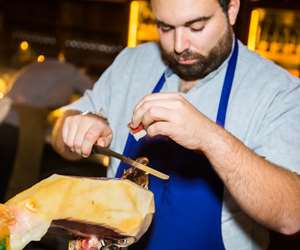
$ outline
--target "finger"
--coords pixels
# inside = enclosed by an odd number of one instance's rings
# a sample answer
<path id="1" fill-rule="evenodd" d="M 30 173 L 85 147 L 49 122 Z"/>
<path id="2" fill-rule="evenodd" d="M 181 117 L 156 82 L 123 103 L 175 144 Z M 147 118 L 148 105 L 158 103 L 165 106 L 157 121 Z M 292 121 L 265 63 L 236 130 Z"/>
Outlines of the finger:
<path id="1" fill-rule="evenodd" d="M 174 125 L 172 123 L 164 121 L 159 121 L 161 122 L 156 122 L 149 126 L 147 130 L 147 134 L 152 137 L 159 135 L 167 136 L 171 138 L 172 138 L 172 134 L 175 129 Z"/>
<path id="2" fill-rule="evenodd" d="M 72 152 L 75 152 L 74 141 L 78 126 L 78 122 L 76 118 L 77 117 L 68 117 L 66 119 L 69 125 L 68 124 L 68 128 L 66 138 L 66 143 L 68 147 L 69 147 Z"/>
<path id="3" fill-rule="evenodd" d="M 112 139 L 112 135 L 108 135 L 110 136 L 105 136 L 98 139 L 96 143 L 98 145 L 104 147 L 108 147 L 110 144 Z"/>
<path id="4" fill-rule="evenodd" d="M 166 100 L 179 99 L 183 98 L 182 94 L 181 93 L 177 93 L 173 92 L 175 93 L 156 93 L 147 95 L 143 98 L 140 101 L 135 107 L 135 109 L 137 109 L 145 102 L 149 101 L 162 100 Z"/>
<path id="5" fill-rule="evenodd" d="M 102 137 L 98 139 L 96 143 L 98 145 L 102 147 L 106 147 L 106 142 L 104 138 Z"/>
<path id="6" fill-rule="evenodd" d="M 102 131 L 100 138 L 99 137 L 96 143 L 98 145 L 104 147 L 108 147 L 110 144 L 112 140 L 112 132 L 111 128 L 107 125 L 105 125 L 103 130 Z"/>
<path id="7" fill-rule="evenodd" d="M 98 124 L 93 124 L 88 130 L 85 135 L 81 146 L 81 152 L 82 156 L 87 157 L 89 156 L 92 150 L 92 148 L 95 143 L 99 138 L 101 135 L 101 130 L 104 127 Z"/>
<path id="8" fill-rule="evenodd" d="M 66 145 L 67 141 L 67 140 L 69 128 L 70 124 L 69 126 L 69 120 L 67 117 L 63 123 L 62 134 L 63 141 Z"/>
<path id="9" fill-rule="evenodd" d="M 177 99 L 159 99 L 157 100 L 153 100 L 145 102 L 137 109 L 134 111 L 131 124 L 130 123 L 130 127 L 135 128 L 139 126 L 142 122 L 146 113 L 149 112 L 151 113 L 157 109 L 155 108 L 165 108 L 170 110 L 168 111 L 173 111 L 173 112 L 180 109 L 182 105 L 182 101 Z M 149 121 L 144 124 L 143 122 L 143 125 L 149 125 Z M 163 119 L 161 120 L 166 120 L 166 119 L 162 117 Z M 155 113 L 152 115 L 156 115 Z"/>
<path id="10" fill-rule="evenodd" d="M 155 106 L 156 107 L 152 107 L 145 113 L 141 122 L 141 125 L 142 123 L 145 129 L 146 129 L 153 124 L 153 123 L 162 121 L 171 122 L 172 116 L 172 115 L 174 111 L 168 108 Z"/>
<path id="11" fill-rule="evenodd" d="M 92 126 L 94 121 L 89 118 L 82 116 L 81 116 L 79 121 L 80 125 L 77 130 L 74 140 L 74 147 L 77 154 L 82 155 L 82 145 L 86 135 L 88 131 L 91 127 Z"/>

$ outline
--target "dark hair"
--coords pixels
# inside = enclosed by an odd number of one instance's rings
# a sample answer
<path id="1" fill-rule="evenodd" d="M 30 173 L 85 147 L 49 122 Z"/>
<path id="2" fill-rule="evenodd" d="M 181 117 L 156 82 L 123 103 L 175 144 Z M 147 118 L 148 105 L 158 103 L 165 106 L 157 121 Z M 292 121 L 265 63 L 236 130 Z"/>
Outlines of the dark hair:
<path id="1" fill-rule="evenodd" d="M 225 13 L 227 13 L 229 1 L 231 0 L 218 0 L 220 5 L 221 5 L 222 8 Z"/>

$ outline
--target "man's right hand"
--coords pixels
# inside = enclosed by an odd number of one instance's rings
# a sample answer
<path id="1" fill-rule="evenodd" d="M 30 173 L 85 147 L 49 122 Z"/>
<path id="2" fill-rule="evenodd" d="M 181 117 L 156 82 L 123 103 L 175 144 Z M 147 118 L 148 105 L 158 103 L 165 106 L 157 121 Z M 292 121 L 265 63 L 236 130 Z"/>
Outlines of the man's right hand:
<path id="1" fill-rule="evenodd" d="M 63 117 L 58 120 L 53 130 L 52 137 L 52 143 L 57 152 L 66 158 L 72 160 L 80 159 L 82 157 L 88 157 L 92 150 L 93 145 L 96 144 L 106 147 L 110 145 L 112 138 L 112 131 L 105 119 L 93 114 L 83 115 L 76 111 L 66 111 Z"/>

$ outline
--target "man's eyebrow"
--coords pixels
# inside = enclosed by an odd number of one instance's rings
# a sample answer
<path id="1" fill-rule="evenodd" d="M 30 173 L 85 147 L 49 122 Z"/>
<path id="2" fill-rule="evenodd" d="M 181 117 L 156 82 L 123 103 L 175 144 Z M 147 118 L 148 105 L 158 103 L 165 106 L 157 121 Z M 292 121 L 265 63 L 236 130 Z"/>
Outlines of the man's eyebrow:
<path id="1" fill-rule="evenodd" d="M 192 25 L 194 23 L 199 22 L 203 22 L 208 20 L 212 18 L 212 14 L 211 16 L 202 16 L 189 21 L 185 22 L 183 25 L 187 27 Z M 156 20 L 156 24 L 159 26 L 166 26 L 171 28 L 175 28 L 175 26 L 173 25 L 168 24 L 160 20 Z"/>
<path id="2" fill-rule="evenodd" d="M 171 25 L 159 20 L 156 20 L 156 24 L 159 26 L 164 26 L 172 28 L 176 27 L 172 25 Z"/>
<path id="3" fill-rule="evenodd" d="M 188 26 L 187 27 L 192 25 L 194 23 L 198 22 L 202 22 L 207 21 L 212 18 L 212 14 L 211 16 L 202 16 L 192 20 L 185 23 L 184 22 L 184 26 Z"/>

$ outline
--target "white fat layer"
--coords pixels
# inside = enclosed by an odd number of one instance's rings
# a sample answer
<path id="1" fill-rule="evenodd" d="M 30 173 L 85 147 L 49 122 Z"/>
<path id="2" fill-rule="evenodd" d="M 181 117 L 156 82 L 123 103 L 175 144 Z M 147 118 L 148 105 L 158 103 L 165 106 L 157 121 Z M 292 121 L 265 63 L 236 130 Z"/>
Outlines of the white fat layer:
<path id="1" fill-rule="evenodd" d="M 16 223 L 11 227 L 10 228 L 10 242 L 11 250 L 20 250 L 24 248 L 29 242 L 34 241 L 39 241 L 47 232 L 50 226 L 51 222 L 51 220 L 46 220 L 42 218 L 40 218 L 35 214 L 28 211 L 22 211 L 22 213 L 18 213 Z"/>

